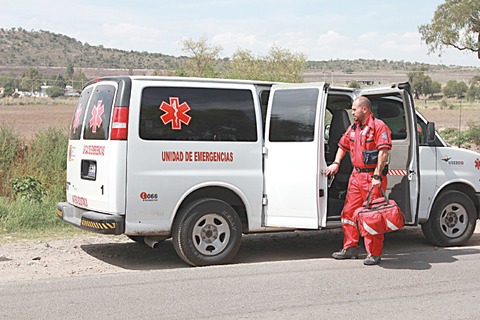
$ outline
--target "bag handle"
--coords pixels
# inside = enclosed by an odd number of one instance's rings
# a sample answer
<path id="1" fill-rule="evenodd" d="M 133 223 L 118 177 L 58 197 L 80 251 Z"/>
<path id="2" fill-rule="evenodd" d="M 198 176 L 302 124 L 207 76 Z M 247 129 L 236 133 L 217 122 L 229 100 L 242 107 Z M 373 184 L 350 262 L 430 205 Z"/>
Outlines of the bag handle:
<path id="1" fill-rule="evenodd" d="M 366 204 L 365 208 L 368 209 L 370 207 L 370 203 L 371 197 L 373 190 L 377 187 L 372 187 L 369 192 L 366 200 Z M 381 190 L 383 196 L 385 200 L 386 205 L 389 205 L 389 202 L 384 190 L 383 189 L 380 185 L 379 187 Z"/>

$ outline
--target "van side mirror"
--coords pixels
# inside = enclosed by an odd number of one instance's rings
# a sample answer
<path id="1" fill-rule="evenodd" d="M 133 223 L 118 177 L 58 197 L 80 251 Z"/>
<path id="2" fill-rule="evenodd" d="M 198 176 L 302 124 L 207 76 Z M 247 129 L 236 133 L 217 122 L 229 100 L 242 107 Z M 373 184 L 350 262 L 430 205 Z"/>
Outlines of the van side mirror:
<path id="1" fill-rule="evenodd" d="M 428 122 L 427 125 L 427 143 L 429 144 L 434 142 L 435 140 L 435 133 L 436 135 L 435 127 L 435 123 L 433 122 Z"/>

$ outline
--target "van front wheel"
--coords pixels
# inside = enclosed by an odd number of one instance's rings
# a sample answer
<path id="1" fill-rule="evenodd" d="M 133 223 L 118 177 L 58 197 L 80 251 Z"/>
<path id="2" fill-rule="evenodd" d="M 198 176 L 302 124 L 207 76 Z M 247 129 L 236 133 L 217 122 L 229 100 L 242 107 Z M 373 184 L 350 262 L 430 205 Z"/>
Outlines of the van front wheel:
<path id="1" fill-rule="evenodd" d="M 422 230 L 427 239 L 434 244 L 440 246 L 452 246 L 461 245 L 468 241 L 473 234 L 476 224 L 476 212 L 475 207 L 472 201 L 468 196 L 461 192 L 452 190 L 444 193 L 436 202 L 433 207 L 428 221 L 422 224 Z"/>
<path id="2" fill-rule="evenodd" d="M 242 225 L 237 213 L 230 205 L 223 201 L 215 199 L 200 199 L 185 207 L 180 213 L 173 227 L 173 232 L 172 237 L 174 246 L 177 253 L 184 261 L 194 266 L 201 266 L 228 263 L 236 254 L 240 246 L 242 231 Z"/>

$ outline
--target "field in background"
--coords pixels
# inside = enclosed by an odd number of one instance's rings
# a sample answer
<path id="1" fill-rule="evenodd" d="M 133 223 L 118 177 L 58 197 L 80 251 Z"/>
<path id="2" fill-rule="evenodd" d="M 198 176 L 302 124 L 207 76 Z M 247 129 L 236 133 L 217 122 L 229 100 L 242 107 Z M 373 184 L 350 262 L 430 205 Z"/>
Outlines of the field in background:
<path id="1" fill-rule="evenodd" d="M 16 105 L 4 106 L 0 105 L 0 126 L 9 126 L 18 135 L 28 140 L 34 139 L 36 133 L 40 132 L 52 127 L 59 130 L 68 129 L 73 116 L 75 106 L 73 103 L 68 105 Z"/>

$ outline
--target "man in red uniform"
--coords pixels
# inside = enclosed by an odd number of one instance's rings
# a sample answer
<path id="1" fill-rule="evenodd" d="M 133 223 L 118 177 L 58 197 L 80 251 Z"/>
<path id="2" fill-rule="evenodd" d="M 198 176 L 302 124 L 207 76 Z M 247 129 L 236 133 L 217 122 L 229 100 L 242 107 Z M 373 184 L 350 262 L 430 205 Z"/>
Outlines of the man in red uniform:
<path id="1" fill-rule="evenodd" d="M 374 118 L 372 113 L 371 104 L 368 98 L 361 96 L 354 100 L 352 107 L 352 112 L 355 122 L 349 127 L 340 140 L 334 162 L 325 170 L 328 176 L 338 173 L 340 163 L 346 153 L 350 152 L 352 163 L 354 168 L 349 180 L 346 198 L 341 217 L 342 227 L 344 234 L 343 249 L 331 255 L 336 259 L 355 259 L 358 255 L 359 234 L 356 225 L 355 210 L 363 205 L 369 192 L 373 187 L 372 199 L 382 196 L 380 187 L 386 190 L 387 178 L 383 173 L 388 159 L 388 153 L 392 146 L 391 141 L 391 131 L 382 120 Z M 368 255 L 364 261 L 364 265 L 377 265 L 380 261 L 384 238 L 383 234 L 364 236 L 364 243 Z"/>

